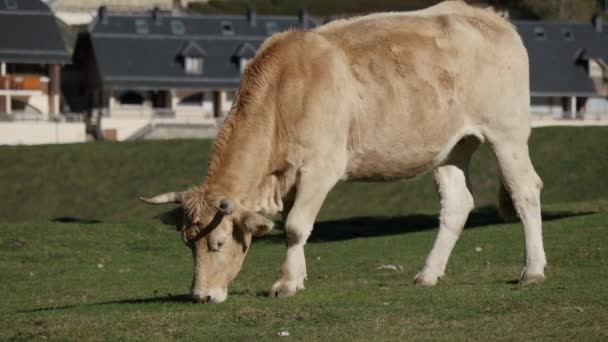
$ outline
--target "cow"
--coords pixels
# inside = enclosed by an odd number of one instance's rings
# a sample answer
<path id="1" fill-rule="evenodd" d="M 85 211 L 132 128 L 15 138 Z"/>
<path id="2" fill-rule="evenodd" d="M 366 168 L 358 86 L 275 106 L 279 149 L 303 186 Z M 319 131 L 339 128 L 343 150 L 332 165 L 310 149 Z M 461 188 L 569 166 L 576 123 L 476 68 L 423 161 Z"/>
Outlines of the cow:
<path id="1" fill-rule="evenodd" d="M 141 200 L 151 204 L 179 203 L 185 214 L 181 227 L 182 237 L 193 253 L 194 271 L 191 294 L 195 301 L 213 303 L 226 301 L 228 284 L 237 276 L 254 236 L 260 236 L 274 228 L 269 215 L 283 213 L 286 245 L 286 258 L 270 291 L 270 296 L 290 296 L 303 289 L 307 274 L 304 247 L 326 195 L 340 181 L 390 181 L 411 178 L 432 171 L 441 199 L 441 208 L 438 235 L 421 271 L 414 278 L 415 285 L 432 286 L 444 275 L 448 259 L 474 205 L 467 170 L 471 156 L 480 143 L 487 143 L 495 155 L 500 171 L 499 209 L 504 216 L 521 218 L 525 234 L 525 263 L 520 282 L 524 284 L 543 282 L 546 260 L 542 239 L 540 197 L 542 183 L 531 162 L 527 144 L 530 133 L 529 63 L 526 50 L 513 26 L 491 9 L 472 7 L 460 1 L 448 1 L 420 11 L 376 14 L 331 22 L 310 30 L 293 30 L 277 34 L 267 39 L 246 69 L 232 107 L 214 142 L 204 183 L 182 192 L 167 193 Z"/>

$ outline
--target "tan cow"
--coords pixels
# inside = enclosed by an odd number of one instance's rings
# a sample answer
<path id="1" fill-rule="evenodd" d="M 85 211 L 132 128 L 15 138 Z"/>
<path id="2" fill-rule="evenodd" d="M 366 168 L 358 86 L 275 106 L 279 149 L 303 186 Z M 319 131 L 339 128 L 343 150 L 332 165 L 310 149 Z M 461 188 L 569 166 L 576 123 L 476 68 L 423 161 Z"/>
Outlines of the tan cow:
<path id="1" fill-rule="evenodd" d="M 254 235 L 261 235 L 272 228 L 272 222 L 265 216 L 281 212 L 286 216 L 286 259 L 270 292 L 272 296 L 289 296 L 304 288 L 306 273 L 304 246 L 326 195 L 338 181 L 385 181 L 410 178 L 428 171 L 433 172 L 441 198 L 440 228 L 436 241 L 421 271 L 415 278 L 415 284 L 433 286 L 443 276 L 449 256 L 474 205 L 467 183 L 467 168 L 471 155 L 480 142 L 488 143 L 496 155 L 503 185 L 500 204 L 504 212 L 515 209 L 524 224 L 526 257 L 522 283 L 542 282 L 546 263 L 541 230 L 540 193 L 542 184 L 530 161 L 527 143 L 530 132 L 528 57 L 521 40 L 512 25 L 490 10 L 471 7 L 460 1 L 449 1 L 418 12 L 377 14 L 334 22 L 309 31 L 290 31 L 273 36 L 262 47 L 246 71 L 233 107 L 215 141 L 207 176 L 203 184 L 181 193 L 170 193 L 143 200 L 149 203 L 179 202 L 188 214 L 181 233 L 194 255 L 193 298 L 205 302 L 223 302 L 227 296 L 227 287 L 239 271 Z"/>

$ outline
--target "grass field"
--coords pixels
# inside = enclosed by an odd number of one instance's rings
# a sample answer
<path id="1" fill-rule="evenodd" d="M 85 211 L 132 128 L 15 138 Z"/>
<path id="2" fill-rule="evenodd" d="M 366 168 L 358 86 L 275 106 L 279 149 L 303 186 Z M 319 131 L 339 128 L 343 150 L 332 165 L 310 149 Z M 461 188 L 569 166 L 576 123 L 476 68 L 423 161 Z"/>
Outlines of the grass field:
<path id="1" fill-rule="evenodd" d="M 192 270 L 190 253 L 181 243 L 177 234 L 153 219 L 162 209 L 140 205 L 135 199 L 138 195 L 178 189 L 197 183 L 204 177 L 209 142 L 181 141 L 0 148 L 0 340 L 259 340 L 282 339 L 309 340 L 603 340 L 608 340 L 608 171 L 608 128 L 536 128 L 531 141 L 532 156 L 544 182 L 544 233 L 549 266 L 546 284 L 521 288 L 517 283 L 524 254 L 521 224 L 502 224 L 495 215 L 496 167 L 487 149 L 474 156 L 473 181 L 478 206 L 451 258 L 447 276 L 435 289 L 413 288 L 410 281 L 422 265 L 436 234 L 437 195 L 428 175 L 410 183 L 364 184 L 341 184 L 329 197 L 306 251 L 309 277 L 306 290 L 292 298 L 279 300 L 265 297 L 285 254 L 280 230 L 255 241 L 241 273 L 232 285 L 227 302 L 220 305 L 194 305 L 186 298 Z M 376 269 L 381 264 L 402 264 L 403 272 Z M 277 337 L 278 331 L 289 331 L 290 337 Z"/>

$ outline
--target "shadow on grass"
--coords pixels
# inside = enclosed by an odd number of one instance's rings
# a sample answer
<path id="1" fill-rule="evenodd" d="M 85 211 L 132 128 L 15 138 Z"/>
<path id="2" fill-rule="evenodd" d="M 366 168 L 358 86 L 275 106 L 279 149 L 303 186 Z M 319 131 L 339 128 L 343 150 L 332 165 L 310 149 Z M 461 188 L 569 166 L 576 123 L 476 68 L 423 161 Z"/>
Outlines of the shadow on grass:
<path id="1" fill-rule="evenodd" d="M 157 297 L 145 298 L 127 299 L 94 303 L 76 304 L 51 307 L 47 307 L 17 311 L 16 313 L 30 313 L 50 311 L 71 309 L 81 307 L 110 305 L 123 304 L 143 304 L 166 303 L 194 303 L 189 295 L 185 294 L 183 295 L 170 295 Z"/>
<path id="2" fill-rule="evenodd" d="M 58 217 L 51 220 L 52 222 L 63 223 L 68 223 L 89 224 L 95 224 L 102 223 L 102 221 L 94 219 L 88 219 L 72 217 Z"/>
<path id="3" fill-rule="evenodd" d="M 426 215 L 416 214 L 407 216 L 387 217 L 358 217 L 320 222 L 316 223 L 308 242 L 323 242 L 347 240 L 357 238 L 374 237 L 403 234 L 436 229 L 439 224 L 437 215 Z M 500 218 L 496 207 L 488 206 L 477 209 L 469 215 L 466 228 L 477 228 L 492 225 L 508 223 Z M 544 222 L 559 219 L 594 214 L 592 212 L 546 211 L 542 213 Z M 283 234 L 276 234 L 262 237 L 262 241 L 283 241 Z"/>
<path id="4" fill-rule="evenodd" d="M 181 295 L 169 295 L 157 297 L 126 299 L 94 303 L 74 304 L 61 306 L 47 307 L 16 311 L 16 313 L 31 313 L 51 311 L 62 310 L 67 310 L 82 307 L 104 306 L 109 305 L 131 305 L 148 304 L 171 303 L 191 303 L 196 304 L 188 293 Z M 229 292 L 233 296 L 266 297 L 269 297 L 269 291 L 259 291 L 244 290 L 238 291 Z"/>

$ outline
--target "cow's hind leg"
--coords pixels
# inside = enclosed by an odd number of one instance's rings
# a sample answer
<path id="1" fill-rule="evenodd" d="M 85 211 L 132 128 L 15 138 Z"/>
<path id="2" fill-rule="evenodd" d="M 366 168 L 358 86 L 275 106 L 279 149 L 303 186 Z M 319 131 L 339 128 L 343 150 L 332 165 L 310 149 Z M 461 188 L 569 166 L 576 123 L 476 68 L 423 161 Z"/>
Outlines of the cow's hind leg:
<path id="1" fill-rule="evenodd" d="M 502 181 L 506 191 L 510 194 L 516 211 L 524 226 L 525 244 L 525 267 L 523 271 L 521 280 L 522 284 L 536 283 L 541 282 L 545 279 L 544 270 L 546 263 L 546 258 L 543 245 L 542 234 L 542 221 L 541 214 L 540 193 L 543 183 L 535 171 L 529 156 L 527 138 L 515 139 L 511 137 L 489 139 L 498 162 L 501 173 Z"/>
<path id="2" fill-rule="evenodd" d="M 328 176 L 327 169 L 317 168 L 308 168 L 300 173 L 293 205 L 288 214 L 285 224 L 286 248 L 286 258 L 275 282 L 271 287 L 270 296 L 275 297 L 293 296 L 298 290 L 304 289 L 304 281 L 307 275 L 304 246 L 313 229 L 313 224 L 327 194 L 338 181 L 338 177 Z"/>
<path id="3" fill-rule="evenodd" d="M 470 212 L 474 207 L 474 201 L 468 185 L 468 165 L 472 154 L 480 143 L 475 137 L 467 137 L 457 144 L 444 165 L 434 170 L 434 177 L 441 199 L 440 225 L 438 234 L 433 247 L 426 260 L 424 267 L 416 276 L 414 280 L 414 285 L 434 286 L 444 274 L 449 257 L 463 229 Z"/>

